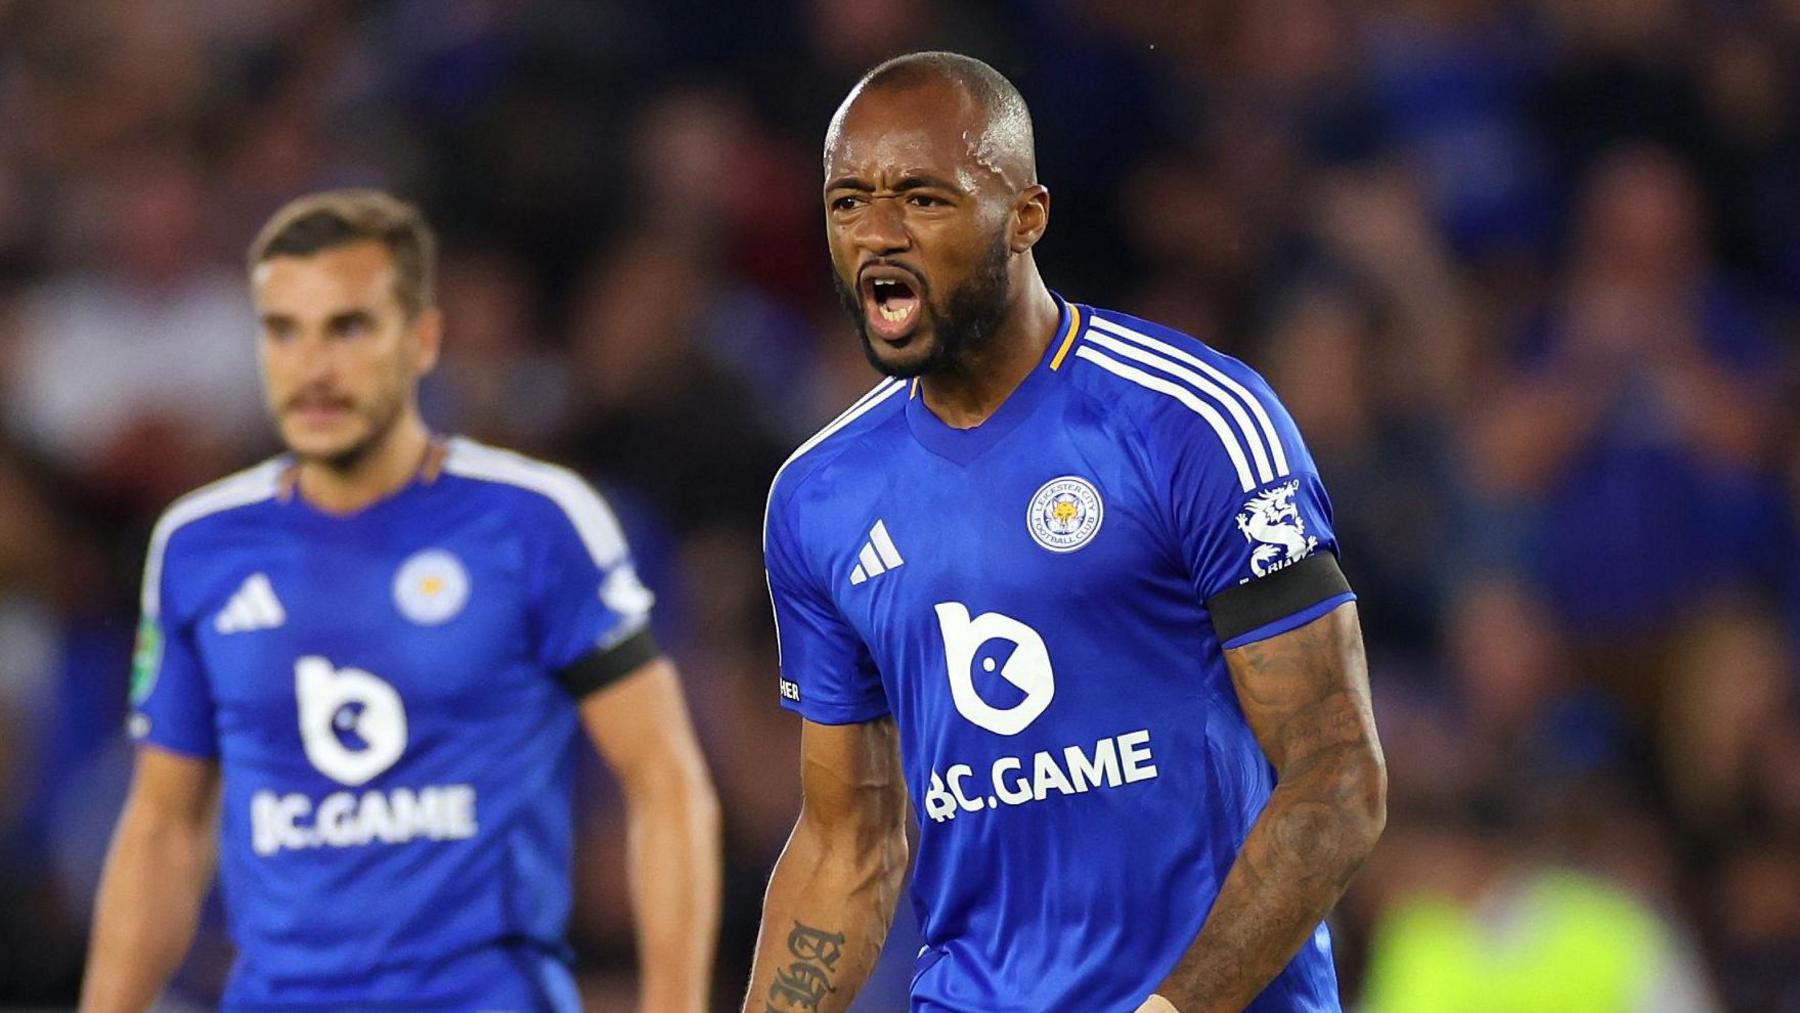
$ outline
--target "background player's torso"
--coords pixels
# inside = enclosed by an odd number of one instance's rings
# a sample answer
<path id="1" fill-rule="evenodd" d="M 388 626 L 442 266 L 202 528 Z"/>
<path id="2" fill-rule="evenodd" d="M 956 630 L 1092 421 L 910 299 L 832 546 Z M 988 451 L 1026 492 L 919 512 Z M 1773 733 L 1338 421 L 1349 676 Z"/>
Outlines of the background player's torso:
<path id="1" fill-rule="evenodd" d="M 211 701 L 224 784 L 221 835 L 227 906 L 243 952 L 230 999 L 250 1006 L 265 1001 L 367 1001 L 365 986 L 398 998 L 430 1000 L 425 989 L 475 989 L 437 998 L 452 1005 L 492 996 L 444 962 L 482 950 L 507 952 L 531 1005 L 542 1000 L 542 960 L 559 949 L 569 904 L 570 788 L 578 720 L 546 659 L 545 616 L 532 602 L 543 595 L 544 547 L 532 526 L 569 522 L 536 491 L 445 472 L 347 518 L 323 515 L 295 496 L 281 496 L 205 518 L 174 533 L 168 548 L 171 588 L 163 613 L 184 616 Z M 597 577 L 580 596 L 600 611 Z M 393 976 L 410 964 L 422 977 Z"/>
<path id="2" fill-rule="evenodd" d="M 270 780 L 263 788 L 338 787 L 367 780 L 432 782 L 470 769 L 460 756 L 472 752 L 507 756 L 526 740 L 500 741 L 529 731 L 546 704 L 559 702 L 544 692 L 551 685 L 531 662 L 522 546 L 509 516 L 453 478 L 414 488 L 354 518 L 325 518 L 298 501 L 270 504 L 262 515 L 244 517 L 245 532 L 219 532 L 218 559 L 194 590 L 203 600 L 195 637 L 215 694 L 223 760 L 232 770 Z M 366 762 L 331 768 L 328 757 L 382 755 L 387 745 L 359 734 L 349 722 L 387 719 L 342 670 L 359 670 L 392 689 L 404 712 L 403 752 L 378 770 Z M 315 692 L 343 705 L 329 708 L 338 724 L 309 728 L 298 669 L 304 658 L 325 664 Z M 269 623 L 257 606 L 277 601 L 281 621 Z"/>

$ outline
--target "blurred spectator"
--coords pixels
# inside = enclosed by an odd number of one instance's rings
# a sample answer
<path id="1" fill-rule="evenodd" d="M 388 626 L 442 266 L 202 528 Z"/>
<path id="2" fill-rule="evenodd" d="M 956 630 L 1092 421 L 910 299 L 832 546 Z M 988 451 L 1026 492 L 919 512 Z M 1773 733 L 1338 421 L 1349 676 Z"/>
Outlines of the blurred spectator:
<path id="1" fill-rule="evenodd" d="M 1553 866 L 1518 849 L 1518 825 L 1499 826 L 1490 813 L 1390 826 L 1386 860 L 1413 869 L 1413 880 L 1375 929 L 1362 1008 L 1372 1013 L 1499 1013 L 1559 1013 L 1572 1010 L 1671 1011 L 1698 1013 L 1718 1009 L 1695 950 L 1677 926 L 1622 890 L 1581 872 Z"/>
<path id="2" fill-rule="evenodd" d="M 0 934 L 0 997 L 52 1002 L 72 988 L 80 969 L 87 896 L 96 881 L 72 869 L 57 830 L 57 812 L 82 800 L 97 800 L 114 814 L 122 796 L 116 785 L 82 777 L 100 754 L 123 751 L 119 733 L 124 718 L 121 674 L 130 654 L 128 627 L 114 622 L 119 597 L 104 586 L 106 572 L 93 538 L 76 525 L 74 497 L 0 439 L 0 898 L 5 898 Z M 110 817 L 92 831 L 104 837 Z"/>
<path id="3" fill-rule="evenodd" d="M 1537 99 L 1538 118 L 1565 185 L 1571 185 L 1597 160 L 1620 143 L 1648 142 L 1697 159 L 1707 148 L 1704 112 L 1694 67 L 1692 40 L 1700 29 L 1693 6 L 1680 0 L 1548 0 L 1537 5 L 1551 31 L 1550 48 L 1556 58 L 1547 67 Z"/>
<path id="4" fill-rule="evenodd" d="M 1785 840 L 1749 839 L 1735 846 L 1723 862 L 1709 895 L 1711 914 L 1721 927 L 1718 963 L 1725 998 L 1733 1010 L 1778 1011 L 1800 1008 L 1800 963 L 1792 958 L 1800 944 L 1800 847 L 1792 836 Z"/>
<path id="5" fill-rule="evenodd" d="M 18 344 L 5 397 L 12 427 L 27 443 L 79 475 L 147 509 L 212 476 L 237 459 L 245 445 L 259 445 L 263 411 L 254 365 L 254 323 L 240 270 L 217 267 L 211 237 L 204 232 L 205 180 L 182 155 L 133 149 L 107 164 L 104 178 L 71 193 L 66 224 L 89 234 L 82 267 L 26 295 L 20 313 Z"/>
<path id="6" fill-rule="evenodd" d="M 569 323 L 575 385 L 581 396 L 565 439 L 568 456 L 588 471 L 643 493 L 675 530 L 687 534 L 710 524 L 724 523 L 756 530 L 769 479 L 785 454 L 756 416 L 743 384 L 706 357 L 697 343 L 700 335 L 722 326 L 736 307 L 720 299 L 715 266 L 689 243 L 641 236 L 629 241 L 595 265 L 574 298 Z"/>
<path id="7" fill-rule="evenodd" d="M 1800 672 L 1781 626 L 1765 612 L 1741 601 L 1727 604 L 1695 619 L 1671 652 L 1669 693 L 1659 724 L 1664 770 L 1674 807 L 1690 831 L 1720 838 L 1734 832 L 1742 814 L 1755 808 L 1760 779 L 1775 772 L 1761 766 L 1782 753 L 1781 735 L 1790 731 L 1794 703 L 1800 699 Z"/>
<path id="8" fill-rule="evenodd" d="M 1800 192 L 1790 184 L 1800 171 L 1800 71 L 1779 34 L 1762 18 L 1750 15 L 1711 36 L 1700 62 L 1710 135 L 1706 166 L 1714 196 L 1722 211 L 1725 248 L 1737 263 L 1771 288 L 1770 295 L 1785 300 L 1790 311 L 1800 300 Z"/>
<path id="9" fill-rule="evenodd" d="M 1544 62 L 1531 22 L 1512 5 L 1488 0 L 1378 4 L 1368 26 L 1371 88 L 1385 133 L 1416 172 L 1451 243 L 1475 260 L 1542 249 L 1550 228 L 1548 165 L 1541 138 L 1532 132 L 1527 118 L 1532 89 Z"/>
<path id="10" fill-rule="evenodd" d="M 538 294 L 524 265 L 498 250 L 448 251 L 439 266 L 439 302 L 446 319 L 444 350 L 438 367 L 427 379 L 422 393 L 424 413 L 433 425 L 477 439 L 529 452 L 543 449 L 568 408 L 568 366 L 549 349 L 538 320 L 541 311 Z"/>
<path id="11" fill-rule="evenodd" d="M 1620 690 L 1640 712 L 1655 682 L 1643 676 L 1673 613 L 1717 589 L 1767 582 L 1767 547 L 1781 538 L 1781 502 L 1768 470 L 1777 347 L 1707 257 L 1707 221 L 1691 176 L 1682 164 L 1654 149 L 1628 149 L 1604 161 L 1587 184 L 1566 278 L 1531 340 L 1515 378 L 1477 422 L 1474 468 L 1490 507 L 1528 513 L 1526 544 L 1515 547 L 1537 567 L 1558 611 L 1590 644 L 1637 655 L 1620 662 Z"/>

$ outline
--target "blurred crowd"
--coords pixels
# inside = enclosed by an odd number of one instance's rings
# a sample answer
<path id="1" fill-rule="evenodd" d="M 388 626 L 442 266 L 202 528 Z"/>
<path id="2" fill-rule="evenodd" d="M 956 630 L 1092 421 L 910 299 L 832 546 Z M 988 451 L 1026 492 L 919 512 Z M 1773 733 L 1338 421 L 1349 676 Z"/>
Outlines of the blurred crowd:
<path id="1" fill-rule="evenodd" d="M 381 185 L 421 203 L 443 237 L 447 351 L 425 394 L 431 424 L 571 464 L 608 493 L 632 537 L 715 768 L 727 823 L 727 895 L 719 964 L 721 1009 L 744 980 L 763 885 L 797 809 L 797 720 L 779 709 L 758 535 L 768 481 L 789 450 L 874 381 L 832 295 L 821 225 L 819 149 L 831 109 L 866 66 L 907 49 L 952 48 L 985 58 L 1013 78 L 1032 105 L 1054 218 L 1038 257 L 1053 288 L 1181 328 L 1262 370 L 1302 426 L 1333 498 L 1346 571 L 1359 593 L 1392 789 L 1388 836 L 1334 918 L 1344 993 L 1368 1010 L 1800 1009 L 1800 12 L 1795 0 L 954 0 L 392 0 L 0 1 L 0 1006 L 72 1002 L 98 867 L 130 767 L 122 726 L 136 587 L 150 523 L 175 495 L 276 450 L 262 408 L 241 252 L 261 221 L 287 197 L 332 185 Z M 591 1009 L 629 1009 L 632 945 L 615 790 L 596 769 L 584 792 L 574 940 Z M 230 958 L 216 911 L 179 983 L 186 1000 L 205 1005 Z M 872 987 L 862 1009 L 902 1008 L 905 958 Z"/>

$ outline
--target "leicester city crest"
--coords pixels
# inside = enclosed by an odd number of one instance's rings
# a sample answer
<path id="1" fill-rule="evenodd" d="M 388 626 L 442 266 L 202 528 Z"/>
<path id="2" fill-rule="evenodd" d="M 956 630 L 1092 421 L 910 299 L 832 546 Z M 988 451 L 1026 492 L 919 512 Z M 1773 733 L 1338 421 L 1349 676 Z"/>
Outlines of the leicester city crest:
<path id="1" fill-rule="evenodd" d="M 468 572 L 457 557 L 448 551 L 433 548 L 420 551 L 407 558 L 400 567 L 394 579 L 393 594 L 396 605 L 401 614 L 414 623 L 427 626 L 439 625 L 455 617 L 463 608 L 469 596 L 470 584 Z"/>
<path id="2" fill-rule="evenodd" d="M 1031 498 L 1027 514 L 1027 526 L 1032 537 L 1042 547 L 1054 552 L 1072 552 L 1086 545 L 1100 529 L 1103 517 L 1103 503 L 1095 486 L 1086 479 L 1075 476 L 1065 476 L 1049 480 Z"/>

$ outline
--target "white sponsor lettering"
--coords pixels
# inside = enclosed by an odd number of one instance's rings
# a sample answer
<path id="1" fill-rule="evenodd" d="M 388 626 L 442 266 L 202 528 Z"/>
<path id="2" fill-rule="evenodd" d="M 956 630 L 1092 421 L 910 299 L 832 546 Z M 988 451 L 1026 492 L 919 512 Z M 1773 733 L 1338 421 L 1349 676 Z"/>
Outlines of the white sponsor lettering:
<path id="1" fill-rule="evenodd" d="M 952 767 L 946 777 L 951 793 L 955 796 L 958 806 L 967 811 L 978 811 L 986 806 L 985 802 L 978 796 L 974 798 L 969 797 L 963 789 L 963 782 L 974 773 L 968 765 L 959 764 Z"/>
<path id="2" fill-rule="evenodd" d="M 456 784 L 360 792 L 336 791 L 315 802 L 301 793 L 280 794 L 265 790 L 254 793 L 251 804 L 253 850 L 259 855 L 270 856 L 282 851 L 321 847 L 346 848 L 380 843 L 399 844 L 418 839 L 459 840 L 471 838 L 477 833 L 476 792 L 469 784 Z"/>
<path id="3" fill-rule="evenodd" d="M 1145 729 L 1118 737 L 1118 741 L 1125 781 L 1129 783 L 1152 779 L 1157 776 L 1157 768 L 1150 762 L 1152 758 L 1149 748 L 1149 732 Z"/>
<path id="4" fill-rule="evenodd" d="M 1142 729 L 1097 741 L 1090 749 L 1079 745 L 1035 752 L 1030 757 L 1000 756 L 987 765 L 991 795 L 970 794 L 966 783 L 975 775 L 975 767 L 964 763 L 952 764 L 942 773 L 932 770 L 924 800 L 925 815 L 934 822 L 948 821 L 960 814 L 978 812 L 984 809 L 1040 802 L 1053 795 L 1080 795 L 1096 789 L 1112 789 L 1158 777 L 1151 752 L 1149 731 Z"/>
<path id="5" fill-rule="evenodd" d="M 1007 775 L 1021 770 L 1022 764 L 1018 757 L 1005 756 L 995 760 L 991 768 L 991 781 L 999 801 L 1008 805 L 1017 805 L 1033 800 L 1029 779 L 1022 775 L 1011 779 Z"/>

